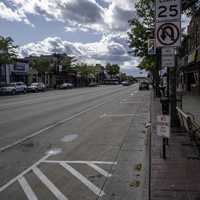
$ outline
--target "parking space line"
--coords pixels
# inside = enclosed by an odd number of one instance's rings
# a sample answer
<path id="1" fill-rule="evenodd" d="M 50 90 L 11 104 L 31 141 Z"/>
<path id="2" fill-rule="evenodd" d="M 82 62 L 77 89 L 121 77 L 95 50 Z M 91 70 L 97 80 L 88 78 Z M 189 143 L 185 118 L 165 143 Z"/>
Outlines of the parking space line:
<path id="1" fill-rule="evenodd" d="M 133 114 L 108 114 L 104 113 L 103 115 L 100 115 L 101 120 L 102 118 L 115 117 L 132 117 L 136 116 L 137 118 L 137 116 L 146 115 L 147 113 Z"/>
<path id="2" fill-rule="evenodd" d="M 33 171 L 38 178 L 43 182 L 41 183 L 44 183 L 49 190 L 53 193 L 58 200 L 68 200 L 63 194 L 61 191 L 59 191 L 57 187 L 45 176 L 39 168 L 35 167 L 34 166 Z"/>
<path id="3" fill-rule="evenodd" d="M 37 166 L 38 165 L 43 161 L 52 155 L 47 154 L 49 155 L 46 155 L 30 167 L 28 168 L 20 174 L 14 178 L 12 179 L 4 185 L 1 187 L 0 188 L 0 192 L 4 191 L 4 190 L 14 183 L 15 181 L 19 181 L 19 179 L 25 175 L 27 173 L 33 169 L 33 167 Z"/>
<path id="4" fill-rule="evenodd" d="M 108 172 L 96 165 L 92 163 L 87 163 L 87 165 L 91 167 L 101 174 L 106 177 L 111 177 L 112 175 L 108 173 Z"/>
<path id="5" fill-rule="evenodd" d="M 32 189 L 25 178 L 23 177 L 22 176 L 19 180 L 19 184 L 20 184 L 24 192 L 29 200 L 38 200 L 37 196 L 36 195 L 33 191 Z"/>
<path id="6" fill-rule="evenodd" d="M 101 161 L 66 161 L 62 160 L 64 161 L 52 160 L 43 160 L 42 163 L 57 163 L 64 162 L 70 164 L 86 164 L 90 163 L 97 164 L 104 164 L 107 165 L 105 164 L 112 165 L 117 165 L 117 162 L 113 162 Z"/>
<path id="7" fill-rule="evenodd" d="M 60 165 L 66 169 L 68 171 L 74 176 L 78 179 L 91 190 L 91 191 L 95 193 L 96 195 L 101 197 L 101 196 L 105 195 L 104 191 L 103 191 L 99 188 L 96 186 L 81 174 L 76 170 L 72 167 L 66 163 L 65 162 L 61 162 Z"/>

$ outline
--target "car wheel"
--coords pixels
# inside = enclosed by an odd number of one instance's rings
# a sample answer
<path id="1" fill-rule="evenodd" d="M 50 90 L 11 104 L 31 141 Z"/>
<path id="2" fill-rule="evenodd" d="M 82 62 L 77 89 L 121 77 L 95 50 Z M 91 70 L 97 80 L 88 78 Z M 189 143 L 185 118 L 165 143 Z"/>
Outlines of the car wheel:
<path id="1" fill-rule="evenodd" d="M 26 90 L 25 88 L 23 91 L 23 92 L 25 95 L 27 91 Z"/>
<path id="2" fill-rule="evenodd" d="M 11 94 L 14 95 L 16 94 L 16 91 L 14 90 L 12 90 Z"/>

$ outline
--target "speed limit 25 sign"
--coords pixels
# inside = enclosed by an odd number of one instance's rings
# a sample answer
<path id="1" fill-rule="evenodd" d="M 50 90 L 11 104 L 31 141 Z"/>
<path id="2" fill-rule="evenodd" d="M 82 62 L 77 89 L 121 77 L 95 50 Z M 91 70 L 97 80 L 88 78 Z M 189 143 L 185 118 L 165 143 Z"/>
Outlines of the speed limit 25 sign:
<path id="1" fill-rule="evenodd" d="M 171 20 L 174 21 L 180 20 L 181 16 L 181 0 L 156 0 L 156 22 L 171 21 Z"/>

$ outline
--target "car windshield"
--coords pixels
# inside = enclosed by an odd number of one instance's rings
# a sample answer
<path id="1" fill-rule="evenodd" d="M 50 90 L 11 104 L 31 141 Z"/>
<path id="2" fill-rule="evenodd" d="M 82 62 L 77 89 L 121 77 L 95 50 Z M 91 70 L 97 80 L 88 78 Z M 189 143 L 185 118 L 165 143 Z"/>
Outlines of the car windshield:
<path id="1" fill-rule="evenodd" d="M 39 84 L 37 83 L 32 83 L 31 86 L 37 86 Z"/>
<path id="2" fill-rule="evenodd" d="M 12 87 L 16 85 L 15 83 L 11 83 L 6 86 L 11 87 Z"/>

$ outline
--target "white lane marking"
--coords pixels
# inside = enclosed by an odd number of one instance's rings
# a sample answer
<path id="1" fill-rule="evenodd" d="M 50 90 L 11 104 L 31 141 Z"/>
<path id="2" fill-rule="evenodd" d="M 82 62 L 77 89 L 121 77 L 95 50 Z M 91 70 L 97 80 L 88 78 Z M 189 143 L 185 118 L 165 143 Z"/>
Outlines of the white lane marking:
<path id="1" fill-rule="evenodd" d="M 51 156 L 49 155 L 45 155 L 45 156 L 35 163 L 30 167 L 28 168 L 20 174 L 14 178 L 12 179 L 4 185 L 1 187 L 0 188 L 0 192 L 4 191 L 5 189 L 11 185 L 16 181 L 20 179 L 22 177 L 27 173 L 33 169 L 34 167 L 38 165 L 42 162 L 49 157 Z"/>
<path id="2" fill-rule="evenodd" d="M 144 102 L 131 102 L 125 101 L 121 101 L 120 104 L 144 104 Z"/>
<path id="3" fill-rule="evenodd" d="M 19 184 L 20 184 L 24 192 L 29 200 L 38 200 L 37 196 L 36 195 L 33 191 L 32 189 L 24 177 L 21 177 L 19 180 Z"/>
<path id="4" fill-rule="evenodd" d="M 51 125 L 46 127 L 23 138 L 18 140 L 11 144 L 3 147 L 1 149 L 0 147 L 0 152 L 2 152 L 12 147 L 24 142 L 25 141 L 34 137 L 51 129 L 68 121 L 70 121 L 75 118 L 85 113 L 101 106 L 105 104 L 107 102 L 103 102 L 103 103 L 95 105 L 95 106 L 89 108 L 82 111 L 78 113 L 73 115 L 73 116 L 66 118 Z"/>
<path id="5" fill-rule="evenodd" d="M 94 169 L 101 174 L 106 177 L 111 177 L 112 175 L 103 169 L 96 165 L 92 163 L 87 163 L 87 165 Z"/>
<path id="6" fill-rule="evenodd" d="M 39 168 L 35 167 L 34 166 L 33 171 L 35 174 L 46 186 L 54 195 L 58 200 L 68 200 L 63 194 L 61 191 L 59 191 L 57 187 L 47 178 Z"/>
<path id="7" fill-rule="evenodd" d="M 50 160 L 45 160 L 41 162 L 44 163 L 59 163 L 63 162 L 61 163 L 65 162 L 63 163 L 76 164 L 86 164 L 90 163 L 95 164 L 102 164 L 105 165 L 103 164 L 108 165 L 106 164 L 111 165 L 117 165 L 117 162 L 108 162 L 104 161 L 106 162 L 102 161 L 66 161 L 62 160 L 64 161 Z"/>
<path id="8" fill-rule="evenodd" d="M 104 113 L 103 115 L 100 115 L 100 118 L 111 117 L 130 117 L 137 116 L 146 115 L 147 113 L 133 114 L 108 114 Z"/>
<path id="9" fill-rule="evenodd" d="M 91 182 L 76 170 L 66 163 L 65 162 L 61 162 L 60 165 L 66 169 L 68 171 L 74 176 L 78 179 L 84 184 L 92 191 L 96 194 L 96 195 L 101 197 L 101 196 L 105 195 L 105 193 Z"/>

